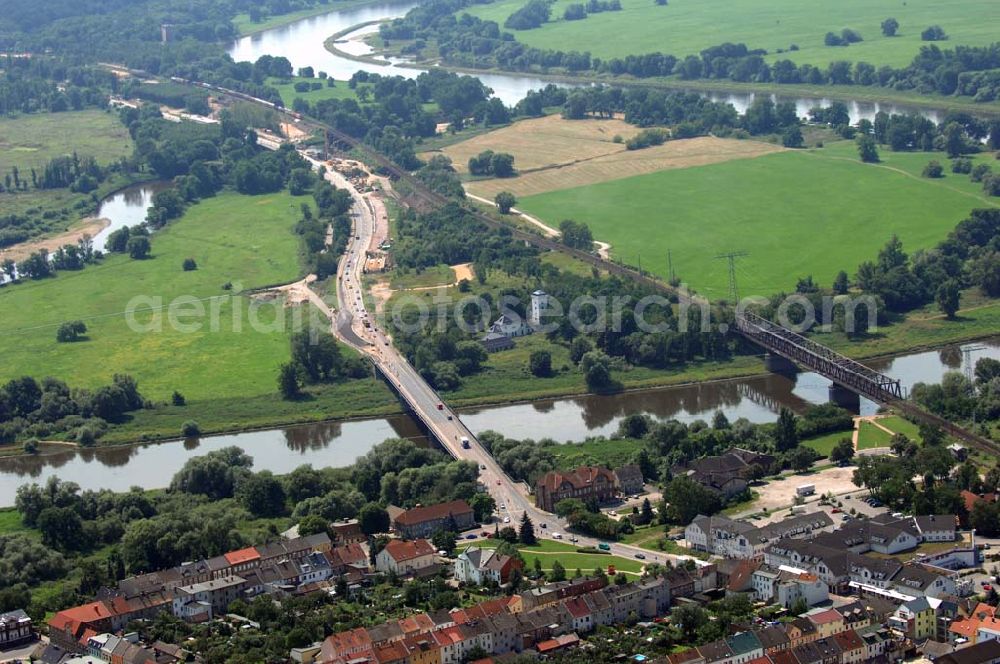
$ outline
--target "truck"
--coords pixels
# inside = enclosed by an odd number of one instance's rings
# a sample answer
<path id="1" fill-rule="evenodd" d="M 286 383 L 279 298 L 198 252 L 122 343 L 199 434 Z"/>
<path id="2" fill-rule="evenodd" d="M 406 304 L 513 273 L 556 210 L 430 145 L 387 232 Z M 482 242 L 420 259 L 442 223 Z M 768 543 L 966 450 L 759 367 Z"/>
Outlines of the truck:
<path id="1" fill-rule="evenodd" d="M 815 484 L 805 484 L 797 487 L 796 490 L 796 495 L 801 497 L 808 496 L 815 494 Z"/>
<path id="2" fill-rule="evenodd" d="M 463 436 L 461 439 L 461 444 L 463 449 L 470 449 L 470 442 L 468 437 Z"/>

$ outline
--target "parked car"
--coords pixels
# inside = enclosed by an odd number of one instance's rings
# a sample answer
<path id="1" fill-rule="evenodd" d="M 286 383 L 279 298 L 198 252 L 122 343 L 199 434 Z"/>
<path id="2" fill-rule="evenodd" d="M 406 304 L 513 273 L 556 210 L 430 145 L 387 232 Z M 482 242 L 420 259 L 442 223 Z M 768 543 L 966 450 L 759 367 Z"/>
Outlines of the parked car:
<path id="1" fill-rule="evenodd" d="M 547 528 L 547 524 L 543 522 L 543 523 L 540 524 L 540 528 L 545 529 Z"/>
<path id="2" fill-rule="evenodd" d="M 641 553 L 638 553 L 634 555 L 636 559 L 645 560 L 646 558 L 646 556 L 645 555 Z"/>
<path id="3" fill-rule="evenodd" d="M 835 514 L 840 513 L 842 512 L 841 508 L 834 508 L 830 511 Z"/>
<path id="4" fill-rule="evenodd" d="M 562 537 L 561 533 L 555 532 L 552 533 L 552 538 L 557 540 L 562 539 Z"/>
<path id="5" fill-rule="evenodd" d="M 474 534 L 468 534 L 466 537 L 467 540 L 472 540 L 476 539 L 476 535 Z"/>
<path id="6" fill-rule="evenodd" d="M 503 522 L 503 523 L 508 524 L 509 524 L 511 520 L 510 517 L 504 517 Z"/>

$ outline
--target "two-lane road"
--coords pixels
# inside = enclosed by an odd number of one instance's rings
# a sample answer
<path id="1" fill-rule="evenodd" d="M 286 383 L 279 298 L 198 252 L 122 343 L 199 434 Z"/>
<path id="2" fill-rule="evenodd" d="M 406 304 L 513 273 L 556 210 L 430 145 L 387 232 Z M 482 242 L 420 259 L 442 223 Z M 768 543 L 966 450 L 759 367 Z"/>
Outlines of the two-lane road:
<path id="1" fill-rule="evenodd" d="M 479 443 L 475 435 L 463 424 L 459 415 L 448 407 L 437 393 L 397 349 L 366 309 L 362 282 L 367 255 L 376 226 L 372 208 L 361 194 L 340 174 L 329 169 L 326 176 L 331 183 L 350 192 L 354 200 L 352 212 L 353 234 L 339 263 L 336 286 L 339 305 L 332 326 L 333 333 L 342 341 L 367 356 L 394 387 L 433 436 L 454 458 L 474 462 L 479 468 L 479 479 L 498 505 L 498 517 L 516 528 L 525 512 L 533 520 L 538 538 L 552 538 L 553 533 L 561 533 L 564 542 L 569 538 L 564 520 L 535 506 L 524 484 L 510 478 L 491 455 Z M 660 553 L 618 543 L 609 543 L 611 555 L 629 558 L 643 556 L 646 562 L 684 561 L 687 557 Z M 577 535 L 577 545 L 597 547 L 602 541 L 588 536 Z M 463 439 L 468 440 L 468 448 L 463 446 Z"/>

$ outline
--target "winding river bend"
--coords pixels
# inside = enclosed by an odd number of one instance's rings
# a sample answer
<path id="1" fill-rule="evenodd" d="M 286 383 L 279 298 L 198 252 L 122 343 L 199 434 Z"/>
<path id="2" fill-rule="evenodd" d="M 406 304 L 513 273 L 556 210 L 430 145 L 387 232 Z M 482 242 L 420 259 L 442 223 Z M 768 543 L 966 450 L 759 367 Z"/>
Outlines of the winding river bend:
<path id="1" fill-rule="evenodd" d="M 0 458 L 0 506 L 13 504 L 17 487 L 25 483 L 46 481 L 51 476 L 78 483 L 83 489 L 107 488 L 121 492 L 132 486 L 163 488 L 188 458 L 231 445 L 239 445 L 255 458 L 255 468 L 284 474 L 301 465 L 345 467 L 385 438 L 400 437 L 428 443 L 416 422 L 404 415 L 381 419 L 322 423 L 140 446 L 85 449 L 59 449 L 53 453 L 31 457 Z M 773 375 L 611 395 L 565 398 L 463 411 L 462 419 L 475 433 L 492 429 L 514 438 L 551 438 L 561 442 L 580 442 L 591 436 L 614 434 L 623 418 L 634 413 L 647 414 L 659 420 L 675 419 L 686 422 L 709 420 L 715 411 L 722 411 L 732 421 L 742 416 L 755 423 L 772 421 L 781 405 L 799 411 L 811 404 L 827 402 L 828 381 L 815 373 L 803 373 L 791 378 Z M 946 371 L 963 370 L 963 355 L 960 345 L 868 363 L 901 381 L 908 390 L 915 382 L 938 382 Z M 977 344 L 986 348 L 970 352 L 972 364 L 981 357 L 1000 359 L 1000 336 Z M 861 410 L 865 415 L 875 412 L 875 404 L 863 400 Z"/>
<path id="2" fill-rule="evenodd" d="M 426 69 L 404 65 L 406 60 L 394 60 L 391 65 L 383 66 L 358 61 L 332 54 L 325 49 L 324 42 L 330 36 L 361 24 L 401 17 L 419 3 L 412 0 L 390 0 L 358 7 L 341 9 L 241 38 L 233 43 L 228 52 L 237 61 L 245 60 L 254 61 L 262 55 L 285 56 L 295 69 L 310 65 L 317 71 L 324 71 L 339 80 L 349 79 L 355 72 L 364 70 L 375 73 L 413 78 Z M 493 90 L 495 95 L 508 105 L 512 105 L 524 97 L 528 91 L 541 88 L 551 82 L 531 75 L 478 73 L 476 77 Z M 846 102 L 852 123 L 864 118 L 872 119 L 879 110 L 891 113 L 917 112 L 938 123 L 944 115 L 943 111 L 910 107 L 903 105 L 854 100 Z M 703 94 L 715 101 L 729 102 L 742 114 L 757 96 L 753 93 L 699 90 Z M 340 49 L 353 55 L 366 55 L 372 51 L 365 43 L 354 39 L 378 29 L 373 24 L 343 36 Z M 832 100 L 821 97 L 790 97 L 770 95 L 776 101 L 794 101 L 800 116 L 806 117 L 810 108 L 829 105 Z"/>

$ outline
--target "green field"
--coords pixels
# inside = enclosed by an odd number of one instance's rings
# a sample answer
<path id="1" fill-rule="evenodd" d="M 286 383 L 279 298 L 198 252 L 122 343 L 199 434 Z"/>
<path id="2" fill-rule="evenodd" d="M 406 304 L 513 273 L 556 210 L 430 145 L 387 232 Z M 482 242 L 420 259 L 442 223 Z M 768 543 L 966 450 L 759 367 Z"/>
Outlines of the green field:
<path id="1" fill-rule="evenodd" d="M 450 266 L 442 264 L 423 269 L 419 272 L 415 271 L 409 271 L 393 270 L 390 286 L 394 290 L 405 290 L 419 288 L 431 288 L 437 286 L 449 286 L 455 282 L 455 272 Z"/>
<path id="2" fill-rule="evenodd" d="M 22 172 L 22 176 L 30 180 L 30 168 L 40 169 L 51 159 L 58 156 L 71 155 L 74 151 L 81 156 L 92 156 L 100 163 L 107 163 L 132 153 L 132 142 L 127 129 L 113 113 L 100 110 L 85 110 L 69 112 L 23 115 L 16 118 L 0 118 L 0 179 L 16 165 Z"/>
<path id="3" fill-rule="evenodd" d="M 919 426 L 908 420 L 902 417 L 896 415 L 883 418 L 879 418 L 878 423 L 898 434 L 903 434 L 910 440 L 914 442 L 921 443 L 922 439 L 919 432 Z"/>
<path id="4" fill-rule="evenodd" d="M 347 81 L 336 81 L 336 87 L 327 87 L 325 80 L 294 77 L 290 79 L 269 78 L 266 84 L 277 89 L 285 105 L 290 108 L 296 98 L 300 98 L 311 103 L 327 99 L 357 99 L 356 91 L 348 87 Z M 322 88 L 305 92 L 297 92 L 294 88 L 295 83 L 304 81 L 311 83 L 318 82 L 323 84 Z"/>
<path id="5" fill-rule="evenodd" d="M 554 562 L 558 560 L 566 568 L 567 576 L 571 576 L 578 567 L 585 575 L 591 573 L 597 566 L 606 569 L 608 565 L 614 565 L 617 571 L 633 574 L 639 574 L 643 566 L 642 561 L 604 554 L 582 553 L 573 544 L 544 539 L 534 546 L 518 546 L 524 558 L 526 570 L 533 570 L 536 558 L 540 560 L 541 568 L 545 571 L 551 570 Z M 472 544 L 485 548 L 494 548 L 497 544 L 492 540 L 484 540 Z"/>
<path id="6" fill-rule="evenodd" d="M 623 11 L 593 14 L 580 21 L 563 21 L 563 11 L 575 0 L 557 0 L 552 7 L 552 21 L 535 30 L 512 31 L 518 41 L 533 47 L 569 51 L 589 51 L 594 57 L 607 58 L 659 51 L 682 58 L 723 42 L 744 43 L 751 49 L 767 49 L 770 60 L 788 58 L 797 64 L 824 66 L 835 60 L 863 61 L 877 65 L 903 66 L 909 63 L 925 43 L 920 40 L 920 32 L 933 23 L 942 26 L 950 38 L 943 46 L 990 44 L 998 38 L 995 22 L 985 19 L 997 10 L 993 0 L 845 0 L 836 3 L 800 2 L 793 0 L 743 0 L 737 4 L 726 0 L 671 0 L 667 6 L 659 6 L 648 0 L 622 0 Z M 525 4 L 525 0 L 502 0 L 493 4 L 477 5 L 462 11 L 502 24 L 510 14 Z M 829 30 L 838 33 L 844 28 L 853 28 L 865 39 L 848 47 L 826 47 L 822 41 Z M 896 38 L 882 37 L 880 23 L 891 15 L 901 24 Z M 778 49 L 788 50 L 793 43 L 799 47 L 799 51 L 778 55 Z"/>
<path id="7" fill-rule="evenodd" d="M 861 421 L 858 436 L 858 442 L 857 446 L 859 450 L 888 447 L 891 440 L 891 435 L 878 427 L 867 421 Z"/>
<path id="8" fill-rule="evenodd" d="M 191 207 L 184 217 L 152 237 L 152 259 L 137 261 L 118 255 L 78 272 L 63 272 L 54 278 L 0 289 L 0 309 L 6 313 L 0 325 L 0 355 L 4 356 L 0 381 L 21 375 L 55 376 L 75 387 L 94 387 L 108 382 L 116 371 L 135 375 L 145 396 L 162 401 L 176 388 L 190 399 L 241 397 L 275 392 L 276 367 L 288 358 L 288 338 L 283 324 L 267 334 L 250 329 L 250 300 L 241 296 L 232 297 L 222 287 L 227 281 L 245 288 L 294 280 L 299 274 L 299 241 L 292 231 L 302 199 L 283 193 L 257 197 L 223 194 Z M 219 306 L 219 331 L 209 331 L 207 321 L 200 332 L 186 333 L 173 329 L 165 312 L 161 313 L 162 332 L 132 332 L 123 314 L 134 296 L 161 298 L 164 307 L 180 295 L 201 300 L 207 314 L 215 301 Z M 88 325 L 87 341 L 65 344 L 56 343 L 55 330 L 63 321 L 82 319 Z M 275 306 L 252 307 L 264 323 L 275 319 Z M 199 269 L 189 272 L 180 269 L 183 259 L 194 257 Z M 141 324 L 152 321 L 149 311 L 135 316 Z M 237 332 L 234 311 L 242 314 L 242 332 Z"/>
<path id="9" fill-rule="evenodd" d="M 736 249 L 749 253 L 736 264 L 741 295 L 765 294 L 794 289 L 796 278 L 811 274 L 821 285 L 828 285 L 840 269 L 853 273 L 859 263 L 872 258 L 893 233 L 898 234 L 909 252 L 936 244 L 974 207 L 992 204 L 955 176 L 938 180 L 922 179 L 909 171 L 928 162 L 928 155 L 886 155 L 886 164 L 864 165 L 845 147 L 792 151 L 698 167 L 665 171 L 528 197 L 518 207 L 554 225 L 566 217 L 588 223 L 596 238 L 610 242 L 615 258 L 667 277 L 667 251 L 671 250 L 675 272 L 692 288 L 712 298 L 724 298 L 728 290 L 728 265 L 714 256 Z"/>
<path id="10" fill-rule="evenodd" d="M 602 465 L 612 468 L 617 468 L 629 462 L 632 457 L 644 444 L 642 440 L 626 439 L 616 439 L 612 440 L 593 440 L 580 443 L 567 443 L 551 448 L 561 469 L 571 469 L 586 465 Z"/>
<path id="11" fill-rule="evenodd" d="M 802 440 L 801 445 L 811 448 L 824 457 L 828 457 L 839 441 L 845 438 L 850 440 L 852 435 L 852 431 L 841 431 Z"/>

